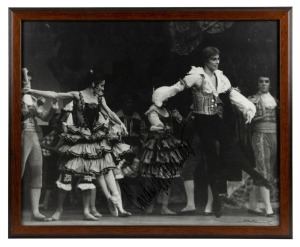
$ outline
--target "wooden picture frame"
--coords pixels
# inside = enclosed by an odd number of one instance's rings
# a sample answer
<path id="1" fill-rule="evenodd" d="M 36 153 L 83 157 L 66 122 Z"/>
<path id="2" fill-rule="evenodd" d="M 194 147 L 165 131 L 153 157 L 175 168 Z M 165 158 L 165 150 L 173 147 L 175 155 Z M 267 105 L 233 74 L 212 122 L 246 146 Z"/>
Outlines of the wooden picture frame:
<path id="1" fill-rule="evenodd" d="M 10 34 L 9 87 L 9 180 L 9 238 L 30 238 L 35 237 L 42 238 L 63 237 L 134 238 L 258 238 L 292 238 L 292 120 L 291 81 L 291 20 L 292 8 L 279 8 L 147 8 L 135 8 L 79 9 L 57 9 L 13 8 L 9 9 L 9 15 L 10 25 L 9 30 Z M 111 21 L 120 20 L 124 21 L 153 20 L 222 20 L 226 21 L 257 20 L 264 21 L 271 20 L 278 21 L 280 26 L 279 45 L 280 81 L 280 143 L 279 147 L 280 171 L 280 221 L 279 226 L 148 226 L 27 226 L 21 225 L 21 180 L 20 176 L 21 148 L 20 138 L 21 134 L 21 89 L 22 27 L 24 21 L 42 21 L 89 21 L 102 20 Z"/>

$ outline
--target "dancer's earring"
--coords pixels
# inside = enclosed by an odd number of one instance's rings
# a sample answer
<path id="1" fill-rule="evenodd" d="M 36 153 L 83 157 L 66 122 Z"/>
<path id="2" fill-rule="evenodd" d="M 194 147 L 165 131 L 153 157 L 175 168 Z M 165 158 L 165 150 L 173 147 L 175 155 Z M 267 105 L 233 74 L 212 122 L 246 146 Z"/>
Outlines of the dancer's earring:
<path id="1" fill-rule="evenodd" d="M 96 90 L 95 89 L 96 87 L 94 82 L 92 82 L 92 88 L 94 96 L 96 95 Z"/>

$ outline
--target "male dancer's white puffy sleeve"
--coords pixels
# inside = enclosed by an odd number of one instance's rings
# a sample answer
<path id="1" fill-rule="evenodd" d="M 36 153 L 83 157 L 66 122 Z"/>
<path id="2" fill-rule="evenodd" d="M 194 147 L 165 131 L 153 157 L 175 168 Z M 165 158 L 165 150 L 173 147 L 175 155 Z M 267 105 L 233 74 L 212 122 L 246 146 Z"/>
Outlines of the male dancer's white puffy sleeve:
<path id="1" fill-rule="evenodd" d="M 176 89 L 176 94 L 179 92 L 183 91 L 186 88 L 190 88 L 194 86 L 194 85 L 201 86 L 203 82 L 203 75 L 204 71 L 203 68 L 199 67 L 195 67 L 193 65 L 191 69 L 188 73 L 184 78 L 172 86 L 171 87 L 175 89 L 174 92 Z"/>
<path id="2" fill-rule="evenodd" d="M 222 80 L 222 81 L 228 89 L 229 91 L 229 98 L 232 104 L 236 106 L 237 107 L 239 111 L 240 111 L 245 115 L 249 110 L 251 113 L 251 119 L 255 116 L 256 110 L 256 109 L 255 105 L 244 96 L 236 90 L 231 86 L 230 82 L 227 77 L 223 75 Z"/>

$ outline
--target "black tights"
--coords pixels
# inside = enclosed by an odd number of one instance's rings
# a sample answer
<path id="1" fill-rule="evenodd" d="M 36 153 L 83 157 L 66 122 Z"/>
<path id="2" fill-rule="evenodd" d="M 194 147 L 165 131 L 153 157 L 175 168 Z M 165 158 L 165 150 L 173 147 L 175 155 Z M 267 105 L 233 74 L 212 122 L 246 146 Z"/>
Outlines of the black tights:
<path id="1" fill-rule="evenodd" d="M 212 192 L 214 200 L 213 201 L 213 210 L 218 211 L 221 209 L 221 205 L 219 197 L 218 182 L 218 178 L 223 164 L 230 164 L 243 170 L 247 173 L 252 177 L 254 181 L 262 181 L 266 183 L 268 182 L 252 167 L 239 148 L 236 144 L 234 138 L 230 135 L 227 127 L 224 123 L 222 119 L 217 115 L 202 115 L 198 114 L 200 115 L 195 115 L 195 126 L 196 132 L 200 138 L 202 143 L 203 150 L 206 156 L 207 162 L 207 169 L 208 181 L 211 187 Z M 217 152 L 216 145 L 216 141 L 220 142 L 222 162 L 220 162 Z"/>

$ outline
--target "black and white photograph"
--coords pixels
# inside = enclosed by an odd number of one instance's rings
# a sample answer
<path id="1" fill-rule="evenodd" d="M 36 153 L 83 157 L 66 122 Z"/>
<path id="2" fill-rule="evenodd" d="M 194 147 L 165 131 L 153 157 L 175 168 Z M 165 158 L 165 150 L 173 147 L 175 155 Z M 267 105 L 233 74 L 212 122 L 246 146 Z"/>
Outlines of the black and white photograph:
<path id="1" fill-rule="evenodd" d="M 231 20 L 105 21 L 40 21 L 23 21 L 21 36 L 22 41 L 21 64 L 21 164 L 22 189 L 21 218 L 23 226 L 175 226 L 280 226 L 279 168 L 280 100 L 279 22 L 272 20 Z"/>

